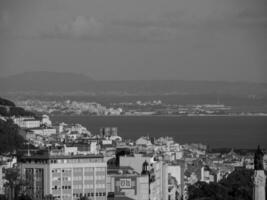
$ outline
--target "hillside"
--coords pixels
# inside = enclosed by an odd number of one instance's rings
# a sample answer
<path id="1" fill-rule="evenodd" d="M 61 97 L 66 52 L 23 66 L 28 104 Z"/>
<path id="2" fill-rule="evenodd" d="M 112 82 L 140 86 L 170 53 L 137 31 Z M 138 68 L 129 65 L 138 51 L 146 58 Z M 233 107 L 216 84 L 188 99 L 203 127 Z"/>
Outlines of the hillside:
<path id="1" fill-rule="evenodd" d="M 18 126 L 13 123 L 12 120 L 10 120 L 4 121 L 0 119 L 0 139 L 1 143 L 0 148 L 0 155 L 4 153 L 12 153 L 13 151 L 18 149 L 22 147 L 25 141 L 23 137 L 19 134 L 19 130 Z"/>
<path id="2" fill-rule="evenodd" d="M 20 107 L 17 107 L 14 102 L 11 101 L 0 97 L 0 116 L 8 117 L 11 116 L 35 116 L 35 114 Z"/>
<path id="3" fill-rule="evenodd" d="M 11 101 L 0 97 L 0 106 L 15 106 L 15 104 Z"/>
<path id="4" fill-rule="evenodd" d="M 49 72 L 45 71 L 29 71 L 31 72 L 26 72 L 19 74 L 6 77 L 0 79 L 0 91 L 6 92 L 11 91 L 69 91 L 76 90 L 79 88 L 84 88 L 92 82 L 92 79 L 82 74 L 68 73 Z"/>
<path id="5" fill-rule="evenodd" d="M 121 81 L 95 81 L 84 75 L 72 73 L 44 72 L 34 71 L 36 72 L 27 72 L 3 78 L 0 78 L 0 92 L 7 93 L 22 93 L 45 94 L 49 93 L 60 94 L 85 94 L 98 94 L 133 95 L 174 95 L 210 94 L 214 94 L 245 95 L 254 95 L 267 96 L 267 83 L 230 82 L 224 82 L 220 81 L 216 82 L 212 81 L 193 81 L 171 80 L 143 80 Z"/>

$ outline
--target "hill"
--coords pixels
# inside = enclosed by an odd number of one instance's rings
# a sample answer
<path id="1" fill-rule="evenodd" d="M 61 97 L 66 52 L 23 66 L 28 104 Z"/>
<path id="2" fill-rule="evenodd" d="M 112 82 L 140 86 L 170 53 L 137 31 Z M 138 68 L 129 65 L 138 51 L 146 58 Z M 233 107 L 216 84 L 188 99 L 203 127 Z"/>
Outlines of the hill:
<path id="1" fill-rule="evenodd" d="M 67 91 L 76 90 L 79 88 L 86 88 L 86 86 L 92 82 L 92 79 L 82 74 L 68 73 L 51 72 L 45 71 L 32 71 L 5 77 L 0 79 L 0 91 L 6 92 L 13 91 L 41 91 L 39 92 L 46 91 Z"/>
<path id="2" fill-rule="evenodd" d="M 171 80 L 143 80 L 121 81 L 95 81 L 84 75 L 72 73 L 46 72 L 34 71 L 36 72 L 27 72 L 3 78 L 0 78 L 0 92 L 7 93 L 23 93 L 46 94 L 44 93 L 64 94 L 68 93 L 75 94 L 85 93 L 86 94 L 98 94 L 133 95 L 176 95 L 209 94 L 214 93 L 236 95 L 267 95 L 267 83 L 230 82 L 214 81 L 193 81 Z"/>
<path id="3" fill-rule="evenodd" d="M 15 106 L 15 104 L 11 101 L 0 97 L 0 106 Z"/>

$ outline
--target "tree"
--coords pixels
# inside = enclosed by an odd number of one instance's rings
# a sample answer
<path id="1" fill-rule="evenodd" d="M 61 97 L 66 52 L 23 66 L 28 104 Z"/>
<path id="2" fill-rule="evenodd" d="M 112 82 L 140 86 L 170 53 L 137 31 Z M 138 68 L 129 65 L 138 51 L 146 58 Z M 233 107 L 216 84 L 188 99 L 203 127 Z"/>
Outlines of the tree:
<path id="1" fill-rule="evenodd" d="M 4 178 L 6 181 L 5 185 L 4 183 L 5 188 L 9 191 L 9 199 L 12 200 L 31 200 L 29 196 L 26 195 L 26 193 L 25 189 L 27 184 L 25 180 L 20 176 L 19 169 L 17 168 L 9 168 L 4 170 Z"/>
<path id="2" fill-rule="evenodd" d="M 25 140 L 24 139 L 19 133 L 19 129 L 17 125 L 14 124 L 12 120 L 10 120 L 4 121 L 0 119 L 0 139 L 1 143 L 0 148 L 0 154 L 7 153 L 12 153 L 19 148 L 21 148 Z"/>
<path id="3" fill-rule="evenodd" d="M 198 182 L 188 188 L 189 194 L 189 200 L 198 200 L 202 199 L 209 200 L 250 200 L 252 199 L 253 189 L 253 179 L 252 181 L 253 170 L 243 168 L 233 171 L 229 176 L 218 183 L 210 183 L 208 184 L 204 182 Z"/>
<path id="4" fill-rule="evenodd" d="M 18 199 L 19 200 L 32 200 L 32 198 L 30 196 L 23 194 L 19 196 Z"/>
<path id="5" fill-rule="evenodd" d="M 16 105 L 11 101 L 3 98 L 0 98 L 0 105 L 13 107 L 14 106 Z"/>
<path id="6" fill-rule="evenodd" d="M 0 200 L 7 200 L 6 196 L 1 194 L 0 196 Z"/>

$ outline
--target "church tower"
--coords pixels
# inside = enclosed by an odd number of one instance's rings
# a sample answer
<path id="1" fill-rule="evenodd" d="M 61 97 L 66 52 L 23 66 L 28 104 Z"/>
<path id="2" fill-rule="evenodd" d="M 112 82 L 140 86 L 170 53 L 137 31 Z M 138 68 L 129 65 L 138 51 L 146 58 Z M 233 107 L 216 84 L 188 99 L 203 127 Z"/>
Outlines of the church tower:
<path id="1" fill-rule="evenodd" d="M 263 166 L 263 158 L 264 154 L 260 148 L 260 146 L 259 145 L 255 153 L 254 160 L 254 181 L 253 196 L 253 200 L 266 200 L 265 193 L 266 177 Z"/>

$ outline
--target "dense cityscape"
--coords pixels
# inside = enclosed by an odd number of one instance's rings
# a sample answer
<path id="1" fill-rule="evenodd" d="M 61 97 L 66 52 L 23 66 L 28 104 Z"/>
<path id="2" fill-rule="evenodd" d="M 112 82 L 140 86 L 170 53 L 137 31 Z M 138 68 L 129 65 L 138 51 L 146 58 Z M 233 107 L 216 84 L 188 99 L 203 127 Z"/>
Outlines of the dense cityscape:
<path id="1" fill-rule="evenodd" d="M 0 200 L 267 200 L 267 13 L 267 0 L 0 0 Z"/>
<path id="2" fill-rule="evenodd" d="M 67 107 L 74 112 L 80 114 L 81 109 L 90 110 L 104 114 L 108 110 L 97 103 L 83 104 L 67 101 L 62 104 L 55 102 L 41 105 L 36 115 L 35 109 L 26 110 L 5 99 L 1 99 L 0 134 L 1 139 L 0 174 L 0 198 L 9 200 L 18 199 L 36 200 L 51 199 L 59 200 L 86 199 L 102 200 L 106 199 L 149 200 L 166 200 L 237 199 L 244 200 L 255 199 L 255 195 L 260 195 L 256 200 L 262 200 L 265 195 L 265 181 L 266 177 L 263 170 L 267 170 L 267 154 L 258 147 L 256 154 L 254 149 L 239 150 L 211 149 L 206 144 L 196 143 L 181 144 L 171 137 L 165 136 L 159 137 L 143 136 L 135 140 L 121 137 L 119 127 L 101 127 L 98 133 L 93 133 L 81 124 L 54 123 L 47 114 L 52 106 L 63 110 Z M 152 104 L 160 105 L 161 101 L 156 101 Z M 252 182 L 253 171 L 256 178 Z M 260 175 L 259 184 L 255 182 Z"/>

